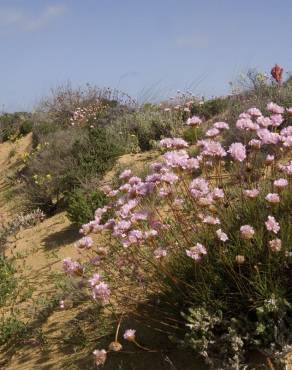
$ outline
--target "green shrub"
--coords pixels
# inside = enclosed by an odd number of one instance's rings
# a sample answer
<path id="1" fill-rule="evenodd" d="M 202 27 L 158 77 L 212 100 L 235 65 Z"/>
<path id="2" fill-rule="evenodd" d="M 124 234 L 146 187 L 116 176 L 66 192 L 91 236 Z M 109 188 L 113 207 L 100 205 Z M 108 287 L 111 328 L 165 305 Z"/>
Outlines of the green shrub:
<path id="1" fill-rule="evenodd" d="M 97 190 L 88 193 L 83 189 L 78 189 L 72 193 L 68 200 L 68 215 L 70 220 L 75 223 L 79 225 L 79 226 L 90 221 L 90 220 L 94 218 L 94 213 L 97 208 L 103 207 L 106 203 L 107 198 L 101 191 Z"/>
<path id="2" fill-rule="evenodd" d="M 19 135 L 24 135 L 31 131 L 33 124 L 31 118 L 33 114 L 22 112 L 18 112 L 14 113 L 5 113 L 0 116 L 0 141 L 5 141 L 18 139 Z"/>
<path id="3" fill-rule="evenodd" d="M 25 182 L 25 190 L 30 202 L 33 207 L 40 207 L 47 213 L 68 205 L 68 200 L 72 191 L 79 187 L 86 180 L 97 177 L 101 178 L 103 174 L 113 166 L 118 156 L 124 152 L 124 148 L 109 135 L 106 128 L 96 127 L 76 127 L 78 128 L 69 127 L 69 128 L 56 131 L 44 136 L 43 141 L 38 145 L 38 149 L 30 158 L 23 172 L 22 177 Z"/>
<path id="4" fill-rule="evenodd" d="M 176 113 L 164 112 L 157 107 L 149 106 L 145 107 L 136 112 L 132 112 L 121 117 L 112 125 L 111 129 L 120 133 L 121 137 L 125 140 L 125 144 L 130 143 L 133 136 L 137 138 L 139 148 L 143 151 L 149 151 L 152 147 L 152 142 L 159 140 L 164 137 L 177 135 L 182 129 L 183 123 L 182 116 Z"/>
<path id="5" fill-rule="evenodd" d="M 228 105 L 228 99 L 226 98 L 215 98 L 206 101 L 205 100 L 203 104 L 195 103 L 191 106 L 191 114 L 194 115 L 198 115 L 198 116 L 207 120 L 222 113 L 227 109 Z"/>
<path id="6" fill-rule="evenodd" d="M 33 126 L 33 122 L 29 120 L 27 120 L 22 123 L 21 124 L 19 130 L 20 135 L 23 135 L 24 136 L 31 132 L 32 132 Z"/>
<path id="7" fill-rule="evenodd" d="M 80 139 L 76 140 L 73 145 L 71 154 L 74 159 L 74 170 L 77 170 L 76 178 L 81 177 L 101 176 L 112 167 L 118 157 L 124 153 L 124 149 L 109 135 L 107 129 L 96 126 L 98 127 L 92 127 L 87 130 L 85 135 Z"/>

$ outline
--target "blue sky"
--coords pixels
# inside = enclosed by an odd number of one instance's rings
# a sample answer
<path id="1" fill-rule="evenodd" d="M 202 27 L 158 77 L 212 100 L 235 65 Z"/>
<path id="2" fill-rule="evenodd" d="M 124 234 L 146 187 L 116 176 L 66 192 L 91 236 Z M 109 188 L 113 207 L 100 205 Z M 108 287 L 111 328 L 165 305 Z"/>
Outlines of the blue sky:
<path id="1" fill-rule="evenodd" d="M 292 26 L 292 0 L 286 0 L 145 0 L 0 0 L 0 106 L 7 110 L 27 110 L 32 108 L 42 96 L 46 95 L 50 89 L 70 80 L 74 86 L 88 82 L 102 86 L 116 87 L 140 99 L 165 97 L 172 95 L 174 91 L 188 89 L 199 95 L 220 95 L 229 92 L 228 83 L 249 68 L 257 68 L 268 73 L 275 62 L 283 66 L 286 72 L 292 71 L 292 50 L 291 46 Z"/>

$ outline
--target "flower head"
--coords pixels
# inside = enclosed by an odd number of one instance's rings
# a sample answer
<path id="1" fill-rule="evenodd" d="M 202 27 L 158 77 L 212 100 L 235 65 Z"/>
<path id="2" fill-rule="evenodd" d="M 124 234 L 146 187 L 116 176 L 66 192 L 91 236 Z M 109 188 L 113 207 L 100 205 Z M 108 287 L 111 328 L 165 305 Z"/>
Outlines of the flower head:
<path id="1" fill-rule="evenodd" d="M 267 106 L 267 110 L 271 112 L 271 113 L 278 114 L 283 114 L 284 112 L 284 108 L 272 102 L 269 102 Z"/>
<path id="2" fill-rule="evenodd" d="M 224 129 L 229 130 L 229 127 L 228 123 L 224 122 L 215 122 L 213 126 L 215 128 L 220 130 Z"/>
<path id="3" fill-rule="evenodd" d="M 270 203 L 278 203 L 280 202 L 280 198 L 278 194 L 276 193 L 270 193 L 264 198 Z"/>
<path id="4" fill-rule="evenodd" d="M 158 249 L 154 250 L 154 255 L 156 259 L 160 259 L 166 256 L 167 255 L 167 251 L 165 249 L 161 248 L 156 248 Z"/>
<path id="5" fill-rule="evenodd" d="M 105 363 L 107 355 L 107 352 L 103 349 L 101 350 L 95 350 L 94 349 L 93 354 L 95 357 L 95 363 L 97 366 L 102 365 Z"/>
<path id="6" fill-rule="evenodd" d="M 132 342 L 135 341 L 135 336 L 136 330 L 132 329 L 127 329 L 124 334 L 123 336 L 125 340 Z"/>
<path id="7" fill-rule="evenodd" d="M 190 118 L 189 117 L 186 123 L 189 126 L 199 126 L 202 122 L 202 121 L 198 116 L 194 116 Z"/>
<path id="8" fill-rule="evenodd" d="M 244 190 L 244 195 L 248 197 L 249 198 L 256 198 L 259 194 L 259 190 L 257 189 L 252 189 L 250 190 Z"/>
<path id="9" fill-rule="evenodd" d="M 244 225 L 240 227 L 240 231 L 243 238 L 245 239 L 249 239 L 253 238 L 253 237 L 255 233 L 254 228 L 249 225 Z"/>
<path id="10" fill-rule="evenodd" d="M 281 251 L 282 247 L 282 243 L 281 239 L 280 239 L 276 238 L 278 239 L 274 239 L 270 241 L 269 242 L 269 247 L 272 252 L 277 252 Z"/>
<path id="11" fill-rule="evenodd" d="M 208 137 L 213 137 L 217 136 L 220 132 L 219 129 L 215 128 L 210 128 L 212 129 L 207 130 L 206 135 Z"/>
<path id="12" fill-rule="evenodd" d="M 160 140 L 160 142 L 159 143 L 161 147 L 169 149 L 171 148 L 180 149 L 186 148 L 188 147 L 188 143 L 184 140 L 180 138 L 167 138 Z"/>
<path id="13" fill-rule="evenodd" d="M 245 146 L 241 143 L 232 143 L 230 146 L 228 151 L 234 159 L 240 162 L 244 161 L 246 158 L 246 150 Z"/>
<path id="14" fill-rule="evenodd" d="M 278 233 L 280 229 L 280 225 L 279 224 L 274 217 L 269 215 L 267 221 L 265 223 L 266 227 L 268 231 L 271 231 L 276 234 Z"/>
<path id="15" fill-rule="evenodd" d="M 196 261 L 200 261 L 202 257 L 202 256 L 207 254 L 207 251 L 205 247 L 201 243 L 197 243 L 196 245 L 188 250 L 186 250 L 186 255 L 191 258 L 195 260 Z"/>
<path id="16" fill-rule="evenodd" d="M 220 229 L 219 228 L 216 232 L 217 237 L 222 241 L 225 242 L 228 240 L 228 237 L 226 233 L 225 233 Z"/>
<path id="17" fill-rule="evenodd" d="M 127 169 L 123 171 L 119 176 L 120 179 L 129 179 L 132 175 L 132 171 L 129 169 Z"/>
<path id="18" fill-rule="evenodd" d="M 275 187 L 281 189 L 287 186 L 288 186 L 288 181 L 286 179 L 282 178 L 275 180 L 273 184 L 274 184 Z"/>

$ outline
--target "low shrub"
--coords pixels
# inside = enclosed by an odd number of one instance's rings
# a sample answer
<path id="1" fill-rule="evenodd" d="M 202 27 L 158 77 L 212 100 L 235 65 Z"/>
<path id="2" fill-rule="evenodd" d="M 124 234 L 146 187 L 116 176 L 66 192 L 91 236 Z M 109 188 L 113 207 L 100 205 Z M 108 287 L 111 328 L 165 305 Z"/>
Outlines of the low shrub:
<path id="1" fill-rule="evenodd" d="M 24 136 L 30 133 L 31 131 L 32 133 L 34 123 L 32 121 L 28 120 L 27 120 L 23 122 L 22 122 L 19 128 L 19 134 L 23 136 Z"/>
<path id="2" fill-rule="evenodd" d="M 17 112 L 15 113 L 5 113 L 0 116 L 0 141 L 4 142 L 9 140 L 13 141 L 17 139 L 21 135 L 25 135 L 32 131 L 33 123 L 31 119 L 32 114 L 23 112 Z"/>
<path id="3" fill-rule="evenodd" d="M 138 145 L 141 151 L 149 151 L 152 147 L 152 142 L 159 140 L 165 137 L 176 135 L 182 131 L 183 122 L 180 114 L 176 112 L 165 112 L 157 107 L 146 107 L 141 108 L 139 111 L 126 114 L 119 119 L 117 119 L 112 127 L 113 130 L 117 130 L 120 134 L 122 138 L 127 138 L 131 143 L 131 136 L 135 136 L 137 139 Z"/>
<path id="4" fill-rule="evenodd" d="M 221 114 L 227 109 L 229 105 L 228 98 L 223 97 L 221 98 L 216 98 L 204 101 L 200 103 L 196 102 L 195 102 L 190 106 L 191 114 L 193 115 L 197 115 L 207 120 L 211 119 L 211 118 Z"/>
<path id="5" fill-rule="evenodd" d="M 105 206 L 107 202 L 107 199 L 103 192 L 99 191 L 98 189 L 94 190 L 82 189 L 77 189 L 71 193 L 68 200 L 68 215 L 70 220 L 80 226 L 85 223 L 89 222 L 94 217 L 94 213 L 96 209 Z"/>
<path id="6" fill-rule="evenodd" d="M 66 207 L 71 193 L 75 191 L 84 180 L 98 177 L 101 178 L 104 173 L 112 167 L 119 156 L 124 153 L 124 148 L 111 137 L 107 129 L 96 126 L 88 127 L 72 127 L 47 134 L 27 161 L 26 166 L 21 175 L 25 182 L 25 191 L 33 207 L 41 207 L 47 214 L 61 207 Z"/>

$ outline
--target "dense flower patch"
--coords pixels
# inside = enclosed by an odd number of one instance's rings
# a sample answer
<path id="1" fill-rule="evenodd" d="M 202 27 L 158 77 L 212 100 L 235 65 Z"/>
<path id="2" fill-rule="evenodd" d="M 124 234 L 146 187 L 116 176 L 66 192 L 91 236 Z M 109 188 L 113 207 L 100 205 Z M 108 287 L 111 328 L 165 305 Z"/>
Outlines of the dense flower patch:
<path id="1" fill-rule="evenodd" d="M 235 125 L 242 138 L 225 148 L 222 140 L 231 123 L 217 122 L 205 132 L 205 137 L 192 148 L 196 155 L 190 155 L 188 143 L 181 138 L 168 138 L 160 141 L 161 150 L 165 151 L 160 162 L 153 163 L 149 174 L 143 179 L 126 170 L 120 174 L 121 184 L 116 190 L 106 186 L 103 190 L 109 201 L 105 207 L 96 210 L 94 220 L 82 226 L 80 232 L 84 235 L 76 246 L 80 252 L 80 260 L 74 261 L 68 257 L 63 261 L 64 271 L 78 282 L 78 289 L 82 289 L 102 305 L 111 305 L 114 310 L 137 303 L 141 297 L 146 305 L 148 296 L 155 294 L 169 304 L 169 317 L 163 317 L 163 321 L 174 340 L 193 349 L 204 358 L 210 366 L 237 369 L 245 363 L 245 352 L 251 348 L 266 352 L 273 356 L 279 355 L 291 344 L 290 327 L 292 320 L 292 292 L 291 288 L 292 258 L 292 194 L 291 190 L 292 164 L 291 156 L 292 140 L 292 126 L 287 125 L 284 116 L 288 110 L 273 103 L 268 103 L 266 117 L 259 109 L 252 107 L 240 115 Z M 95 350 L 96 365 L 105 363 L 106 350 Z M 135 338 L 140 334 L 129 328 L 123 337 L 140 346 Z M 198 116 L 187 118 L 186 124 L 195 127 L 204 125 Z M 102 245 L 95 246 L 90 233 L 102 235 Z"/>

